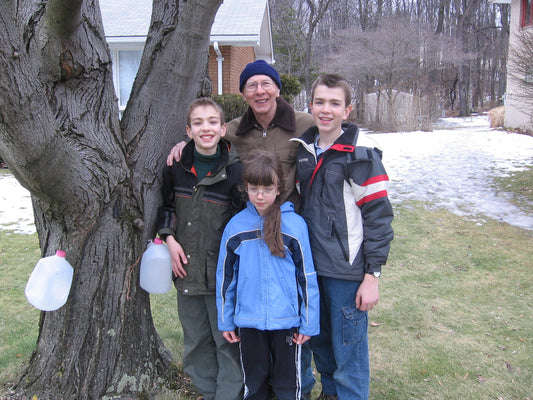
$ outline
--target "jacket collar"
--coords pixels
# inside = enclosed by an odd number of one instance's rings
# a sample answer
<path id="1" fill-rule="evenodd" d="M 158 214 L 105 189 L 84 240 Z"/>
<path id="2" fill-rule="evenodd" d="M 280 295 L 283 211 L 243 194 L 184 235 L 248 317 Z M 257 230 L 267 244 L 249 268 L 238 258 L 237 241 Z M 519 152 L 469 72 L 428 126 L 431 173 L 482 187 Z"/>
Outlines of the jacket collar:
<path id="1" fill-rule="evenodd" d="M 286 101 L 279 96 L 276 100 L 277 104 L 276 113 L 272 122 L 271 121 L 271 126 L 276 126 L 284 130 L 291 132 L 295 132 L 296 129 L 295 114 L 293 107 Z M 247 133 L 252 129 L 260 126 L 250 106 L 242 117 L 235 135 L 240 136 Z"/>
<path id="2" fill-rule="evenodd" d="M 355 145 L 354 141 L 358 132 L 358 126 L 352 123 L 342 123 L 343 134 L 340 135 L 334 143 L 334 145 Z M 318 133 L 318 129 L 315 125 L 306 131 L 300 138 L 303 141 L 308 144 L 313 144 Z"/>
<path id="3" fill-rule="evenodd" d="M 230 142 L 224 139 L 221 139 L 218 145 L 220 151 L 221 157 L 220 155 L 219 163 L 215 169 L 217 173 L 221 166 L 227 164 L 229 165 L 234 163 L 239 160 L 236 151 L 232 147 Z M 180 162 L 186 170 L 191 170 L 193 166 L 194 158 L 194 149 L 195 143 L 191 139 L 183 149 L 182 156 Z"/>

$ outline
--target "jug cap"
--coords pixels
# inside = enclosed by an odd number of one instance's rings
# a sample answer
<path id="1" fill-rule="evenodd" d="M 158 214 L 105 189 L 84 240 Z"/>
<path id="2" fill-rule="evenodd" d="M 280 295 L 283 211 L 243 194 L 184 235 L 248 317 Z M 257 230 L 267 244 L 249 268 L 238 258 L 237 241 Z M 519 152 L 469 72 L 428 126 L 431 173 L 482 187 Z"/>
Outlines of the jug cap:
<path id="1" fill-rule="evenodd" d="M 64 258 L 66 257 L 66 252 L 62 250 L 57 250 L 56 252 L 56 256 Z"/>
<path id="2" fill-rule="evenodd" d="M 157 237 L 157 238 L 154 239 L 153 243 L 156 244 L 160 245 L 164 243 L 163 242 L 162 239 Z"/>

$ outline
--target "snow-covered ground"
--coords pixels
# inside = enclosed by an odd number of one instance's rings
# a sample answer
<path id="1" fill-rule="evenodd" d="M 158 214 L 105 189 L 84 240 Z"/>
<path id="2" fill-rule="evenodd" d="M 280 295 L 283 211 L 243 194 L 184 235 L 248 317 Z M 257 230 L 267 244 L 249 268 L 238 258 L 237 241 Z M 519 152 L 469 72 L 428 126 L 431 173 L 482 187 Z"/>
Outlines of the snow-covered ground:
<path id="1" fill-rule="evenodd" d="M 512 172 L 533 164 L 533 137 L 490 129 L 488 121 L 484 115 L 468 118 L 447 118 L 439 120 L 433 131 L 425 132 L 421 131 L 379 134 L 375 133 L 367 134 L 380 145 L 384 152 L 383 160 L 391 181 L 389 194 L 393 203 L 414 200 L 430 202 L 437 207 L 444 207 L 455 213 L 472 219 L 480 223 L 488 217 L 533 231 L 533 216 L 513 206 L 507 193 L 497 192 L 491 184 L 491 178 L 495 176 L 504 176 Z M 30 195 L 27 190 L 21 187 L 12 175 L 0 174 L 0 228 L 22 233 L 31 233 L 35 231 Z"/>
<path id="2" fill-rule="evenodd" d="M 22 187 L 12 174 L 2 174 L 0 176 L 0 229 L 12 230 L 18 233 L 25 233 L 30 234 L 35 232 L 35 227 L 34 223 L 31 199 L 29 191 Z"/>
<path id="3" fill-rule="evenodd" d="M 380 144 L 384 151 L 383 160 L 391 182 L 389 194 L 392 201 L 397 203 L 408 200 L 419 200 L 443 207 L 457 214 L 475 219 L 482 223 L 485 216 L 533 231 L 533 216 L 511 205 L 509 193 L 496 191 L 492 183 L 492 178 L 496 176 L 507 176 L 510 172 L 522 169 L 529 165 L 533 165 L 533 137 L 490 129 L 487 117 L 478 116 L 469 118 L 442 118 L 431 132 L 413 132 L 378 134 L 369 135 Z"/>

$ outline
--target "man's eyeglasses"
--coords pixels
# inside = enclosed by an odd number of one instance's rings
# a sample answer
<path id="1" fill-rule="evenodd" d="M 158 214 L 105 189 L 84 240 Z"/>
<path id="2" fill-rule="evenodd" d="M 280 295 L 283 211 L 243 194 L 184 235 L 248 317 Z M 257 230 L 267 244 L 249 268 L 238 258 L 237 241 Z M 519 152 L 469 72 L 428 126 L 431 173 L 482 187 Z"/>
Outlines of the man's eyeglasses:
<path id="1" fill-rule="evenodd" d="M 273 86 L 275 85 L 273 81 L 271 80 L 265 80 L 267 81 L 257 82 L 250 82 L 244 85 L 244 92 L 251 93 L 252 93 L 256 92 L 260 84 L 264 91 L 266 91 L 270 90 L 275 87 Z"/>

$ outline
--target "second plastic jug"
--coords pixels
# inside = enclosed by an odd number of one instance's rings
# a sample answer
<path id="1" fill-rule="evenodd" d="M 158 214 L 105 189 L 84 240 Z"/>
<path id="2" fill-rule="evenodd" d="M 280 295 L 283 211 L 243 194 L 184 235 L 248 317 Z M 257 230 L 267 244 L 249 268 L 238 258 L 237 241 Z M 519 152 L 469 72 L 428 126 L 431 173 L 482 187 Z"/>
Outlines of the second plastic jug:
<path id="1" fill-rule="evenodd" d="M 160 238 L 155 238 L 153 242 L 149 242 L 141 260 L 140 273 L 140 287 L 152 294 L 160 294 L 167 293 L 172 287 L 172 265 L 170 255 L 166 245 Z"/>

